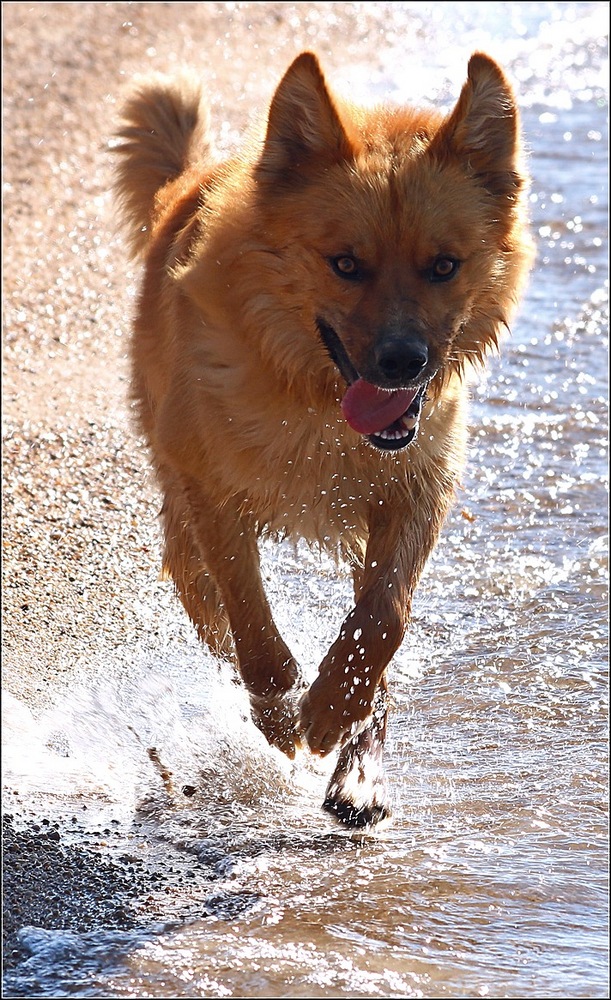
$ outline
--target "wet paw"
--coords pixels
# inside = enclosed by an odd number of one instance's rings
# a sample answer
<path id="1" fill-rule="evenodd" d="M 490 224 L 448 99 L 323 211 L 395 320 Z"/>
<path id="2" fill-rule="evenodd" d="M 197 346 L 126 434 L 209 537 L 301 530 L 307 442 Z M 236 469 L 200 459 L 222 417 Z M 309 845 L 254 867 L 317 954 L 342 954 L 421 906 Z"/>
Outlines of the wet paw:
<path id="1" fill-rule="evenodd" d="M 374 715 L 369 726 L 351 740 L 340 752 L 335 770 L 327 788 L 323 808 L 342 824 L 352 828 L 372 827 L 390 819 L 392 814 L 383 764 L 383 745 L 385 730 L 385 711 L 378 717 Z"/>
<path id="2" fill-rule="evenodd" d="M 266 695 L 250 695 L 252 717 L 255 724 L 265 737 L 270 745 L 275 746 L 291 759 L 295 758 L 295 753 L 301 746 L 301 739 L 298 729 L 298 699 L 302 689 L 293 688 L 288 691 Z"/>
<path id="3" fill-rule="evenodd" d="M 374 802 L 358 806 L 349 798 L 335 797 L 331 795 L 325 798 L 322 808 L 333 816 L 339 823 L 354 829 L 370 828 L 390 819 L 392 814 L 389 804 L 385 802 Z"/>

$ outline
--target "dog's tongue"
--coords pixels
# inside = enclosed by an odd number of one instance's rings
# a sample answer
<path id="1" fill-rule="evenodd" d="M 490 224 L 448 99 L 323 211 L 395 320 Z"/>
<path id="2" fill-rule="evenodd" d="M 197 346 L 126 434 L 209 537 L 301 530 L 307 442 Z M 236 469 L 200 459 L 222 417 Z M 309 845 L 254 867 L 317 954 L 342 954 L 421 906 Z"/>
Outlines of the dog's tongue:
<path id="1" fill-rule="evenodd" d="M 381 432 L 404 415 L 417 393 L 417 389 L 400 389 L 392 391 L 384 390 L 360 378 L 350 385 L 341 403 L 342 412 L 349 425 L 359 433 L 369 435 Z"/>

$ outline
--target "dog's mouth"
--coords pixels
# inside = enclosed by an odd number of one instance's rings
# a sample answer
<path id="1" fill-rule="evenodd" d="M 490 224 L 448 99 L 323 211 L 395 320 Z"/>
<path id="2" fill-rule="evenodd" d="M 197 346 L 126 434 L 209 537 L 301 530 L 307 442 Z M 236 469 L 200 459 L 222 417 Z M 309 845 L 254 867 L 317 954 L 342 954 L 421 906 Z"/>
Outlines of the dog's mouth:
<path id="1" fill-rule="evenodd" d="M 362 378 L 351 361 L 339 337 L 331 327 L 319 319 L 318 327 L 323 344 L 348 386 L 341 403 L 342 412 L 349 426 L 362 435 L 376 448 L 387 451 L 401 450 L 411 443 L 417 433 L 422 406 L 426 398 L 427 383 L 408 388 L 389 389 L 378 386 Z"/>

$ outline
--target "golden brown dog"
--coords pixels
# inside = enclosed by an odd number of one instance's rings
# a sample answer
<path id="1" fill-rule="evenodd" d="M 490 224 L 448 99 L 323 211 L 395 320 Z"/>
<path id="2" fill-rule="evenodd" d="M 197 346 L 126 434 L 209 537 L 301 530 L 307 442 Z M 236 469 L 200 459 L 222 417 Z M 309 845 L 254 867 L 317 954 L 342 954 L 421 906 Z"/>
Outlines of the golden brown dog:
<path id="1" fill-rule="evenodd" d="M 133 389 L 164 497 L 165 567 L 202 638 L 221 656 L 233 656 L 251 699 L 253 718 L 268 739 L 291 757 L 302 741 L 317 755 L 341 748 L 324 806 L 340 820 L 354 827 L 374 823 L 388 814 L 381 760 L 386 724 L 386 669 L 404 636 L 415 587 L 451 504 L 465 449 L 466 367 L 483 361 L 509 320 L 529 261 L 517 109 L 511 88 L 498 66 L 484 54 L 473 55 L 458 102 L 448 117 L 430 109 L 356 108 L 332 98 L 315 56 L 304 52 L 290 66 L 272 98 L 264 134 L 233 159 L 219 163 L 213 155 L 200 88 L 187 78 L 147 80 L 136 89 L 124 108 L 118 184 L 135 251 L 144 254 L 145 272 L 133 339 Z M 274 623 L 261 581 L 257 539 L 263 533 L 302 537 L 344 557 L 352 566 L 356 599 L 307 692 L 297 665 Z"/>

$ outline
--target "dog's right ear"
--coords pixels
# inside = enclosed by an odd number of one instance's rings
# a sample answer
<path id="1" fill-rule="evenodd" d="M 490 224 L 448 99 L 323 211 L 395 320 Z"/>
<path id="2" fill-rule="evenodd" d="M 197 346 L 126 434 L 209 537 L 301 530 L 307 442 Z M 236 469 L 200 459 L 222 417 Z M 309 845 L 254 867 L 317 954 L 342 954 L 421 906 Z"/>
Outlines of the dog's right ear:
<path id="1" fill-rule="evenodd" d="M 290 182 L 306 174 L 312 166 L 319 168 L 351 158 L 352 148 L 330 94 L 316 56 L 309 52 L 303 52 L 290 66 L 275 92 L 269 111 L 267 131 L 262 154 L 257 167 L 258 179 Z"/>

